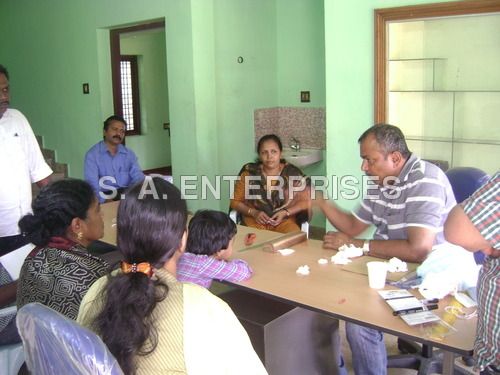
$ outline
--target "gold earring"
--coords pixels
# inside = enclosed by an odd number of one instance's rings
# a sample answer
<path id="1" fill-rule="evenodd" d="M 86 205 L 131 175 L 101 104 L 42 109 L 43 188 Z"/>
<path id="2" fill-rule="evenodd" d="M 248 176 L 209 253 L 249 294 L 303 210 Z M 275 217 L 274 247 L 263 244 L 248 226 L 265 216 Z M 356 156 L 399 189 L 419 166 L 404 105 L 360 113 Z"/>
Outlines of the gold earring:
<path id="1" fill-rule="evenodd" d="M 78 232 L 77 234 L 77 238 L 80 242 L 83 238 L 83 234 L 82 232 Z"/>

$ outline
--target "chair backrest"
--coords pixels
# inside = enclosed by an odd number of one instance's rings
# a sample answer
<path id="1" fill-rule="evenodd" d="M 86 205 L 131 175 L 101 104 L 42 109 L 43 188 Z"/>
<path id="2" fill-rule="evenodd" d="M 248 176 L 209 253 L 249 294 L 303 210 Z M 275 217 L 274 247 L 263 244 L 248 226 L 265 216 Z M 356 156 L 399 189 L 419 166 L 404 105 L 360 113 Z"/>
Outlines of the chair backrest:
<path id="1" fill-rule="evenodd" d="M 450 181 L 457 203 L 460 203 L 472 195 L 472 194 L 489 180 L 490 176 L 480 169 L 472 167 L 456 167 L 446 171 L 445 173 Z M 477 264 L 482 264 L 484 260 L 484 253 L 476 250 L 474 257 Z"/>
<path id="2" fill-rule="evenodd" d="M 460 203 L 472 195 L 474 192 L 488 181 L 490 177 L 483 171 L 477 168 L 471 167 L 455 167 L 445 172 L 451 184 L 457 203 Z"/>
<path id="3" fill-rule="evenodd" d="M 46 306 L 39 303 L 29 303 L 17 311 L 17 326 L 24 345 L 25 358 L 28 368 L 32 373 L 42 375 L 63 374 L 68 375 L 99 374 L 122 375 L 123 373 L 118 363 L 99 337 L 94 333 L 68 318 Z"/>

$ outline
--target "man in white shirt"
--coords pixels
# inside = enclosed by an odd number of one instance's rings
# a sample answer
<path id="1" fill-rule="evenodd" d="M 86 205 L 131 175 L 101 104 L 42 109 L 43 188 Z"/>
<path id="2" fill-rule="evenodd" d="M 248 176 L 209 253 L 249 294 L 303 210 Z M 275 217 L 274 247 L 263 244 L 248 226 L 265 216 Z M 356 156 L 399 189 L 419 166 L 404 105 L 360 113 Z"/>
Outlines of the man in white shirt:
<path id="1" fill-rule="evenodd" d="M 14 109 L 9 108 L 9 76 L 6 68 L 0 64 L 0 173 L 2 180 L 0 187 L 0 255 L 10 252 L 26 243 L 18 227 L 18 222 L 21 217 L 31 211 L 31 202 L 32 198 L 31 189 L 32 183 L 36 183 L 40 188 L 49 182 L 52 171 L 45 161 L 29 123 L 22 113 Z"/>
<path id="2" fill-rule="evenodd" d="M 0 63 L 0 173 L 2 180 L 0 187 L 0 307 L 13 303 L 16 297 L 18 273 L 26 253 L 30 251 L 29 240 L 21 234 L 18 225 L 20 218 L 31 211 L 32 191 L 32 182 L 42 187 L 49 183 L 52 171 L 45 161 L 32 130 L 27 120 L 21 112 L 9 108 L 10 101 L 9 90 L 9 75 L 7 69 Z M 0 344 L 7 344 L 20 341 L 15 325 L 15 319 L 11 318 L 9 324 L 4 320 L 0 330 Z"/>

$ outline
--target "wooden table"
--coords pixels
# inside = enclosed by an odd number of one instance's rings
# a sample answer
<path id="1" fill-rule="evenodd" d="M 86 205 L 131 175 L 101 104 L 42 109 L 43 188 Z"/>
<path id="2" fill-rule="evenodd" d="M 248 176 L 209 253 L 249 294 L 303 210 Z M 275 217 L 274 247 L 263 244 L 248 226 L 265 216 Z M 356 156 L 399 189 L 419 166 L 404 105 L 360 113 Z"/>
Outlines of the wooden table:
<path id="1" fill-rule="evenodd" d="M 114 202 L 103 203 L 100 207 L 101 213 L 103 217 L 104 227 L 104 235 L 101 241 L 114 245 L 116 245 L 117 238 L 116 237 L 117 232 L 116 229 L 116 218 L 118 206 L 120 202 L 118 201 L 112 201 Z"/>
<path id="2" fill-rule="evenodd" d="M 476 319 L 464 320 L 457 319 L 453 321 L 443 308 L 453 301 L 451 297 L 440 300 L 439 309 L 434 312 L 449 322 L 457 330 L 443 337 L 433 332 L 425 332 L 422 328 L 409 326 L 399 317 L 393 316 L 390 308 L 374 289 L 369 289 L 367 276 L 362 273 L 345 271 L 342 266 L 329 263 L 325 265 L 318 264 L 318 258 L 329 258 L 336 252 L 323 249 L 321 241 L 309 240 L 294 246 L 295 253 L 285 256 L 278 253 L 264 252 L 259 244 L 275 239 L 282 234 L 238 225 L 238 233 L 235 240 L 233 256 L 247 261 L 255 271 L 252 278 L 244 282 L 230 284 L 239 288 L 308 309 L 328 314 L 336 318 L 373 328 L 401 337 L 444 349 L 443 374 L 453 374 L 454 353 L 460 355 L 471 355 L 476 331 Z M 116 244 L 116 212 L 119 202 L 112 202 L 101 205 L 105 226 L 104 242 Z M 252 248 L 244 248 L 243 237 L 250 232 L 256 233 L 257 237 Z M 311 272 L 308 276 L 301 276 L 296 273 L 297 267 L 308 264 Z M 357 262 L 366 262 L 366 257 L 361 257 Z"/>
<path id="3" fill-rule="evenodd" d="M 104 235 L 101 241 L 109 244 L 116 245 L 117 237 L 116 219 L 119 201 L 113 201 L 101 205 L 101 211 L 104 223 Z M 264 230 L 258 230 L 254 228 L 238 225 L 238 232 L 235 239 L 234 248 L 237 249 L 245 249 L 244 240 L 245 235 L 249 233 L 256 233 L 257 235 L 252 247 L 257 247 L 265 242 L 276 239 L 283 234 Z"/>
<path id="4" fill-rule="evenodd" d="M 249 291 L 316 311 L 325 313 L 339 319 L 352 322 L 411 340 L 441 348 L 444 352 L 443 373 L 453 374 L 454 353 L 460 355 L 471 355 L 476 331 L 476 318 L 468 320 L 455 319 L 443 309 L 454 300 L 451 296 L 440 301 L 438 310 L 434 312 L 449 323 L 456 331 L 450 330 L 444 338 L 441 331 L 408 326 L 400 317 L 392 316 L 392 310 L 374 289 L 369 288 L 367 276 L 363 274 L 344 270 L 343 266 L 330 263 L 322 265 L 317 262 L 319 258 L 329 258 L 336 252 L 323 249 L 321 241 L 308 240 L 292 247 L 296 252 L 286 256 L 276 253 L 267 253 L 258 248 L 246 251 L 235 251 L 234 256 L 246 260 L 252 267 L 254 271 L 252 278 L 244 282 L 230 284 Z M 307 264 L 310 268 L 310 274 L 306 276 L 296 274 L 297 267 Z M 365 263 L 368 257 L 362 257 L 353 260 Z M 259 235 L 261 231 L 253 230 Z"/>

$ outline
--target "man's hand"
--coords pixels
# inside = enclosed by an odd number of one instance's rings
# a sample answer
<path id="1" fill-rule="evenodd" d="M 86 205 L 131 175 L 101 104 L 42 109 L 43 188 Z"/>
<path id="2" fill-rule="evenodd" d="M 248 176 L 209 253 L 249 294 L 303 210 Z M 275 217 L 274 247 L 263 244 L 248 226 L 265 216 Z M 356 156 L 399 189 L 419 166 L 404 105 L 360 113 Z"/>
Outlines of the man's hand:
<path id="1" fill-rule="evenodd" d="M 492 247 L 490 247 L 481 251 L 484 253 L 484 254 L 493 258 L 497 258 L 500 257 L 500 249 L 496 249 Z"/>
<path id="2" fill-rule="evenodd" d="M 323 248 L 337 250 L 343 245 L 352 243 L 352 238 L 345 234 L 341 232 L 339 232 L 329 231 L 324 237 Z"/>

